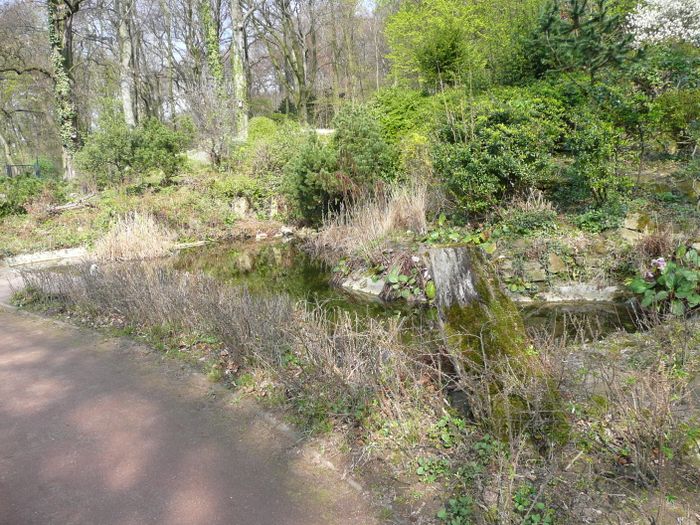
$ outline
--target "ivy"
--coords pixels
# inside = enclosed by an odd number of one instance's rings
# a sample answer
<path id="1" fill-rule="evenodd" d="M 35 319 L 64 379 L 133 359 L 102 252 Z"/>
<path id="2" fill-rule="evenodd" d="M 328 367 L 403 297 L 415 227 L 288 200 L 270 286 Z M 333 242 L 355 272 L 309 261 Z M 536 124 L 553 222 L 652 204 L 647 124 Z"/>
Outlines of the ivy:
<path id="1" fill-rule="evenodd" d="M 77 151 L 79 142 L 78 130 L 75 125 L 75 121 L 77 113 L 72 92 L 72 82 L 67 68 L 65 51 L 60 32 L 61 26 L 67 22 L 59 16 L 55 0 L 47 0 L 48 14 L 48 29 L 50 49 L 50 59 L 54 74 L 54 94 L 56 101 L 56 112 L 58 117 L 61 140 L 64 150 L 72 155 Z"/>

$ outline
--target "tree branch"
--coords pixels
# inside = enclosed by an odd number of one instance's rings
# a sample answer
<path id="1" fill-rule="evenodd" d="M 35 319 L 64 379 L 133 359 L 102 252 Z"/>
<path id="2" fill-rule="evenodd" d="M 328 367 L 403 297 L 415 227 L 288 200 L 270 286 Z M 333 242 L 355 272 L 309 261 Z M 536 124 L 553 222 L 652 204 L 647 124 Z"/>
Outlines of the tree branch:
<path id="1" fill-rule="evenodd" d="M 0 73 L 14 73 L 18 75 L 21 75 L 29 73 L 39 73 L 53 80 L 53 75 L 49 72 L 42 68 L 38 67 L 30 67 L 22 68 L 10 66 L 0 67 Z"/>

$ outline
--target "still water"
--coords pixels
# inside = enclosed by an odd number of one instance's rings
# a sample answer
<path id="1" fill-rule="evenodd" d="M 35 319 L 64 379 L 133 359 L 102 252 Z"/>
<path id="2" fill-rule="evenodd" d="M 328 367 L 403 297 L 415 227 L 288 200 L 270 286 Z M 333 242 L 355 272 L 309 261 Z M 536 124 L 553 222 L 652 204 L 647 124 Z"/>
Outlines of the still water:
<path id="1" fill-rule="evenodd" d="M 200 271 L 233 286 L 245 286 L 254 294 L 284 293 L 296 298 L 320 304 L 329 309 L 338 308 L 358 315 L 385 318 L 396 316 L 402 317 L 412 326 L 420 326 L 424 329 L 434 328 L 436 316 L 434 311 L 426 307 L 412 307 L 402 302 L 384 303 L 362 299 L 330 284 L 332 273 L 330 268 L 315 260 L 291 243 L 252 243 L 213 245 L 186 250 L 179 254 L 174 261 L 174 268 L 185 271 Z M 635 331 L 634 315 L 627 305 L 619 303 L 577 303 L 551 305 L 523 306 L 520 311 L 529 330 L 543 330 L 558 337 L 581 338 L 588 340 L 597 339 L 618 330 Z"/>

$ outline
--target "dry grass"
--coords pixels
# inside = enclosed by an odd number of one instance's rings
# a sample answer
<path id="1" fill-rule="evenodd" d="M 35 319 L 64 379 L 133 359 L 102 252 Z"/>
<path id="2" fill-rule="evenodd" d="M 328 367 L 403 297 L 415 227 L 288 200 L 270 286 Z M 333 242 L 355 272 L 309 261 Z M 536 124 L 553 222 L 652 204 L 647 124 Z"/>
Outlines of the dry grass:
<path id="1" fill-rule="evenodd" d="M 397 418 L 405 405 L 413 405 L 426 397 L 420 379 L 430 374 L 430 368 L 413 358 L 418 352 L 400 342 L 401 326 L 398 322 L 361 321 L 347 313 L 326 311 L 295 302 L 285 295 L 254 296 L 245 289 L 229 287 L 203 274 L 191 274 L 174 270 L 162 264 L 142 263 L 102 265 L 98 271 L 86 264 L 69 272 L 34 271 L 23 274 L 25 286 L 93 316 L 114 316 L 127 325 L 145 328 L 164 327 L 174 330 L 211 334 L 224 343 L 228 352 L 238 362 L 265 369 L 283 385 L 287 396 L 304 409 L 304 416 L 338 418 L 352 420 L 360 410 L 374 404 Z"/>
<path id="2" fill-rule="evenodd" d="M 486 523 L 510 524 L 529 523 L 523 513 L 514 512 L 513 497 L 525 485 L 532 491 L 530 512 L 539 501 L 556 510 L 563 523 L 598 523 L 590 509 L 599 509 L 619 519 L 608 523 L 670 523 L 671 516 L 696 508 L 699 472 L 692 462 L 698 452 L 700 407 L 689 388 L 689 378 L 697 377 L 700 340 L 697 323 L 676 320 L 642 334 L 623 334 L 593 345 L 567 345 L 565 339 L 542 333 L 533 334 L 530 360 L 541 373 L 523 374 L 523 367 L 509 358 L 496 361 L 485 356 L 483 363 L 458 370 L 455 387 L 464 394 L 465 403 L 480 430 L 502 438 L 497 447 L 491 445 L 484 472 L 463 489 L 468 492 L 479 486 L 482 493 L 476 504 L 488 510 Z M 466 440 L 466 445 L 455 450 L 452 460 L 462 464 L 484 460 L 483 456 L 475 458 L 473 441 Z M 679 495 L 678 503 L 662 508 L 659 504 L 669 494 Z M 559 392 L 561 405 L 552 407 L 552 389 Z"/>
<path id="3" fill-rule="evenodd" d="M 103 261 L 118 261 L 152 259 L 169 255 L 173 249 L 176 236 L 169 229 L 157 222 L 153 216 L 147 213 L 131 212 L 118 218 L 106 235 L 95 243 L 93 253 L 96 258 Z"/>
<path id="4" fill-rule="evenodd" d="M 295 330 L 289 334 L 292 342 L 292 348 L 301 364 L 298 374 L 291 374 L 285 382 L 289 391 L 308 399 L 317 399 L 335 406 L 335 417 L 352 418 L 352 410 L 368 408 L 372 403 L 377 403 L 381 413 L 401 422 L 406 412 L 424 405 L 428 399 L 426 386 L 436 372 L 430 358 L 418 359 L 417 349 L 401 341 L 402 323 L 395 319 L 384 322 L 371 319 L 360 321 L 357 317 L 346 312 L 330 312 L 317 308 L 304 308 L 299 311 Z"/>
<path id="5" fill-rule="evenodd" d="M 510 202 L 506 210 L 526 212 L 550 212 L 555 211 L 553 204 L 546 198 L 543 192 L 535 188 L 530 188 L 526 194 L 514 197 Z"/>
<path id="6" fill-rule="evenodd" d="M 426 187 L 421 184 L 401 187 L 394 187 L 382 195 L 377 195 L 360 201 L 325 220 L 323 227 L 313 242 L 313 246 L 318 254 L 329 251 L 340 253 L 345 256 L 357 255 L 369 261 L 375 260 L 392 234 L 401 234 L 409 231 L 421 234 L 427 230 L 426 212 L 428 196 Z"/>
<path id="7" fill-rule="evenodd" d="M 45 221 L 50 215 L 50 211 L 52 207 L 60 203 L 55 193 L 48 187 L 44 186 L 39 194 L 33 197 L 29 203 L 25 207 L 28 214 L 34 217 L 39 221 Z"/>
<path id="8" fill-rule="evenodd" d="M 652 259 L 664 256 L 668 256 L 674 252 L 674 237 L 672 229 L 668 228 L 663 228 L 647 234 L 639 240 L 636 247 L 636 251 L 645 263 L 649 263 Z"/>

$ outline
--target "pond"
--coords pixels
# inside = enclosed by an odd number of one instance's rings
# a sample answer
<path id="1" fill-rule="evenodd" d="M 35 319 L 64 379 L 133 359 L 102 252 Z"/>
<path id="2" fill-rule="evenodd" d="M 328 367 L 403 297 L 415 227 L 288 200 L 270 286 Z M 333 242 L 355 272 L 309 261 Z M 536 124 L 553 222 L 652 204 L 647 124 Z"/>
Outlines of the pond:
<path id="1" fill-rule="evenodd" d="M 425 307 L 412 307 L 402 302 L 385 303 L 369 300 L 350 294 L 331 284 L 332 271 L 327 266 L 312 258 L 293 243 L 251 243 L 214 245 L 185 250 L 176 257 L 173 264 L 176 269 L 190 272 L 201 271 L 223 282 L 236 286 L 245 286 L 254 294 L 284 293 L 298 299 L 320 304 L 325 308 L 338 308 L 365 317 L 385 318 L 397 316 L 404 318 L 411 326 L 434 330 L 436 316 L 434 311 Z M 595 340 L 618 330 L 635 331 L 634 312 L 624 303 L 575 303 L 574 304 L 524 305 L 520 307 L 526 326 L 532 330 L 543 330 L 558 337 L 566 336 L 571 339 Z"/>

